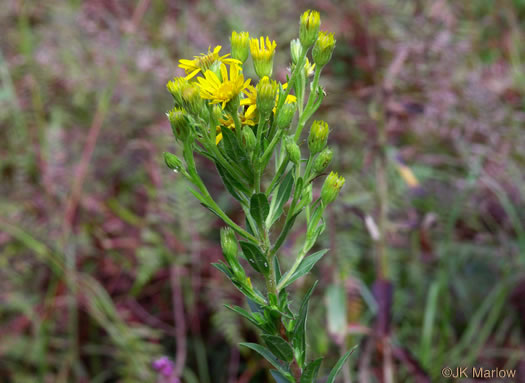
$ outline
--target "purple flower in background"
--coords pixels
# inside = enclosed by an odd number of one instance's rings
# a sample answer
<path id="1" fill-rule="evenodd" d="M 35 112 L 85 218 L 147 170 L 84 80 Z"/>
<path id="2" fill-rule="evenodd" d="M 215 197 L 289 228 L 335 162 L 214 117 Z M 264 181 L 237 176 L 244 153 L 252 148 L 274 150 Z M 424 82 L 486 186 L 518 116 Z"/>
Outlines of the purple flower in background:
<path id="1" fill-rule="evenodd" d="M 174 370 L 174 364 L 168 357 L 164 356 L 152 362 L 153 369 L 154 368 L 163 378 L 168 378 L 172 377 Z M 176 378 L 169 380 L 169 383 L 177 383 L 180 381 Z"/>

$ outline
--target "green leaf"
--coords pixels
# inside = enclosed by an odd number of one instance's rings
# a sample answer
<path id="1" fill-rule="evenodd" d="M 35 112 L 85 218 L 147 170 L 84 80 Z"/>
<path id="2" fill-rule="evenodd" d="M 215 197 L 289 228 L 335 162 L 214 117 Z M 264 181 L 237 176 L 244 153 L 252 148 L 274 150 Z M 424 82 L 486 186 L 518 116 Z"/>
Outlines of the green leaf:
<path id="1" fill-rule="evenodd" d="M 239 144 L 236 134 L 230 129 L 222 129 L 223 139 L 221 142 L 224 142 L 223 146 L 227 156 L 235 165 L 243 167 L 242 168 L 250 180 L 253 175 L 252 169 L 250 163 L 250 162 L 243 148 Z"/>
<path id="2" fill-rule="evenodd" d="M 291 346 L 285 340 L 278 336 L 272 335 L 267 335 L 265 334 L 261 336 L 270 350 L 270 351 L 280 359 L 285 361 L 289 363 L 293 360 L 293 350 Z"/>
<path id="3" fill-rule="evenodd" d="M 277 383 L 287 383 L 294 382 L 296 381 L 292 378 L 287 378 L 282 374 L 278 371 L 274 370 L 270 370 L 270 373 Z"/>
<path id="4" fill-rule="evenodd" d="M 285 225 L 281 232 L 272 249 L 272 253 L 275 253 L 280 247 L 284 242 L 287 237 L 288 232 L 291 230 L 296 219 L 300 212 L 299 212 L 290 217 L 290 218 L 285 224 Z"/>
<path id="5" fill-rule="evenodd" d="M 355 347 L 350 350 L 342 356 L 332 370 L 326 382 L 327 383 L 334 383 L 336 377 L 342 368 L 347 359 L 357 347 L 356 345 Z"/>
<path id="6" fill-rule="evenodd" d="M 297 361 L 300 367 L 303 368 L 306 357 L 306 327 L 307 315 L 309 300 L 318 282 L 317 280 L 312 287 L 308 291 L 302 301 L 297 320 L 294 328 L 293 335 L 293 344 L 295 351 Z"/>
<path id="7" fill-rule="evenodd" d="M 221 261 L 222 262 L 212 263 L 212 267 L 213 266 L 222 272 L 230 279 L 233 277 L 233 274 L 231 270 L 226 264 Z"/>
<path id="8" fill-rule="evenodd" d="M 304 258 L 296 270 L 291 276 L 289 280 L 284 284 L 283 288 L 289 285 L 299 278 L 303 276 L 309 272 L 313 267 L 323 256 L 329 249 L 324 249 Z"/>
<path id="9" fill-rule="evenodd" d="M 327 315 L 328 329 L 331 334 L 335 334 L 344 335 L 346 332 L 347 321 L 346 314 L 347 311 L 346 306 L 346 296 L 343 286 L 339 285 L 331 285 L 327 290 L 325 297 L 326 297 L 327 307 Z"/>
<path id="10" fill-rule="evenodd" d="M 217 170 L 226 188 L 232 196 L 240 202 L 244 202 L 244 199 L 237 193 L 237 189 L 242 192 L 247 193 L 247 191 L 241 183 L 236 180 L 231 174 L 218 163 L 216 163 Z"/>
<path id="11" fill-rule="evenodd" d="M 252 343 L 240 343 L 239 345 L 249 348 L 255 351 L 265 358 L 269 362 L 282 374 L 286 377 L 291 375 L 289 371 L 276 357 L 273 353 L 264 347 L 258 344 Z"/>
<path id="12" fill-rule="evenodd" d="M 213 266 L 225 274 L 232 282 L 236 288 L 248 298 L 256 302 L 260 302 L 262 303 L 266 301 L 260 292 L 254 288 L 249 288 L 244 285 L 238 281 L 237 281 L 230 268 L 225 264 L 221 262 L 217 263 L 212 263 L 212 267 Z"/>
<path id="13" fill-rule="evenodd" d="M 261 273 L 267 274 L 269 271 L 269 266 L 267 260 L 265 256 L 257 246 L 249 242 L 243 241 L 239 241 L 241 247 L 244 255 L 249 262 L 252 267 L 257 271 Z"/>
<path id="14" fill-rule="evenodd" d="M 277 191 L 277 195 L 272 200 L 270 208 L 270 213 L 266 220 L 267 227 L 271 226 L 279 219 L 283 212 L 283 207 L 290 197 L 293 186 L 293 172 L 290 170 L 281 183 Z"/>
<path id="15" fill-rule="evenodd" d="M 251 197 L 250 204 L 250 213 L 254 220 L 262 227 L 265 221 L 268 216 L 270 208 L 268 201 L 264 193 L 256 193 Z"/>
<path id="16" fill-rule="evenodd" d="M 227 308 L 235 312 L 243 317 L 259 328 L 262 328 L 261 324 L 260 324 L 254 316 L 249 312 L 241 307 L 237 306 L 224 305 L 227 307 Z"/>
<path id="17" fill-rule="evenodd" d="M 280 283 L 279 282 L 282 276 L 280 266 L 280 264 L 277 256 L 274 256 L 274 265 L 275 273 L 276 283 Z"/>
<path id="18" fill-rule="evenodd" d="M 316 360 L 309 363 L 304 370 L 301 377 L 300 383 L 315 383 L 320 367 L 323 358 L 320 358 Z"/>

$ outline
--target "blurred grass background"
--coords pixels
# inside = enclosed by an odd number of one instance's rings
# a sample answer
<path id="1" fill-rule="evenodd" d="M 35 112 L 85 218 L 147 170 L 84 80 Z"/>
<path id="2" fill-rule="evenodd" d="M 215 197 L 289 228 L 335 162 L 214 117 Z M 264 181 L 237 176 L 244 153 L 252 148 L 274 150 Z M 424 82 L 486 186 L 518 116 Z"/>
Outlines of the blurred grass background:
<path id="1" fill-rule="evenodd" d="M 332 62 L 322 71 L 327 100 L 315 117 L 327 120 L 332 128 L 330 143 L 336 152 L 333 167 L 348 178 L 341 199 L 330 208 L 329 229 L 319 245 L 332 249 L 309 278 L 298 282 L 297 293 L 302 295 L 316 277 L 319 281 L 309 322 L 309 342 L 314 356 L 326 353 L 330 366 L 347 347 L 360 343 L 340 382 L 382 382 L 381 350 L 371 346 L 378 307 L 370 288 L 377 274 L 372 240 L 368 229 L 377 213 L 375 163 L 378 139 L 373 111 L 380 107 L 386 115 L 388 200 L 388 270 L 394 289 L 392 328 L 396 382 L 443 381 L 439 371 L 446 366 L 480 366 L 518 369 L 518 382 L 525 382 L 525 208 L 524 150 L 525 94 L 524 49 L 525 0 L 440 0 L 268 1 L 54 0 L 44 1 L 4 0 L 0 14 L 0 382 L 157 382 L 151 362 L 166 354 L 181 368 L 183 382 L 267 382 L 266 365 L 257 355 L 235 347 L 238 341 L 257 339 L 256 331 L 222 306 L 226 303 L 243 304 L 240 295 L 210 264 L 221 256 L 218 240 L 219 223 L 187 193 L 183 182 L 162 164 L 161 153 L 174 147 L 165 112 L 172 104 L 164 83 L 181 73 L 176 61 L 207 51 L 208 46 L 223 45 L 222 53 L 228 52 L 231 29 L 247 30 L 253 35 L 267 34 L 278 43 L 274 75 L 284 81 L 289 60 L 289 40 L 297 35 L 299 13 L 311 7 L 320 10 L 324 28 L 336 34 L 337 45 Z M 230 214 L 242 214 L 228 198 L 209 163 L 201 162 L 207 183 Z M 390 96 L 378 106 L 374 89 L 392 79 Z M 282 251 L 285 265 L 294 252 L 294 240 Z"/>

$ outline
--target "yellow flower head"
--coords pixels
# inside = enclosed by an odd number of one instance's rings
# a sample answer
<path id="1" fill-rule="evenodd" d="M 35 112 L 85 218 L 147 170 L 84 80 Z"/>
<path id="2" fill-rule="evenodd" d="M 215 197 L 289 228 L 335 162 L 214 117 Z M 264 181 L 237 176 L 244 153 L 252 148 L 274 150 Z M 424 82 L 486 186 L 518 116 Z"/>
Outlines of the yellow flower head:
<path id="1" fill-rule="evenodd" d="M 207 71 L 215 62 L 219 62 L 229 64 L 242 64 L 240 61 L 232 58 L 226 58 L 230 55 L 228 54 L 221 56 L 220 57 L 219 53 L 222 47 L 217 45 L 212 52 L 209 47 L 208 52 L 200 55 L 201 56 L 194 56 L 194 59 L 192 60 L 183 59 L 179 60 L 179 67 L 185 70 L 186 75 L 187 75 L 185 79 L 188 80 L 194 77 L 199 73 L 203 73 Z"/>
<path id="2" fill-rule="evenodd" d="M 261 35 L 260 39 L 250 39 L 250 50 L 253 60 L 254 64 L 254 68 L 258 76 L 262 78 L 266 76 L 271 77 L 273 70 L 273 59 L 275 54 L 276 42 L 274 41 L 270 41 L 269 37 L 266 37 L 266 41 Z"/>
<path id="3" fill-rule="evenodd" d="M 333 33 L 329 33 L 324 31 L 320 31 L 319 36 L 314 46 L 312 53 L 313 58 L 315 63 L 321 67 L 325 65 L 330 61 L 336 42 Z"/>
<path id="4" fill-rule="evenodd" d="M 229 76 L 225 65 L 222 63 L 220 68 L 221 80 L 213 71 L 207 70 L 204 74 L 204 78 L 200 77 L 198 78 L 200 90 L 200 95 L 203 99 L 210 100 L 210 104 L 217 104 L 222 103 L 222 108 L 224 109 L 227 103 L 236 97 L 249 86 L 251 79 L 244 81 L 244 77 L 239 66 L 235 63 L 230 64 L 230 71 Z"/>
<path id="5" fill-rule="evenodd" d="M 304 48 L 308 48 L 312 46 L 316 40 L 318 36 L 320 27 L 320 15 L 318 11 L 312 10 L 307 10 L 301 15 L 300 20 L 300 41 Z"/>

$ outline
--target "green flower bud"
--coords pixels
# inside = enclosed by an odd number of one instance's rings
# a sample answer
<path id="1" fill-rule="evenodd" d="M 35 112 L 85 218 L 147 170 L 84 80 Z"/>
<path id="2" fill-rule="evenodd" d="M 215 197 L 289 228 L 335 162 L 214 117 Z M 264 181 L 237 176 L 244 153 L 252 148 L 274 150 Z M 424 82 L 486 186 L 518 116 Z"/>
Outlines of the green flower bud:
<path id="1" fill-rule="evenodd" d="M 304 49 L 305 48 L 310 48 L 315 42 L 317 38 L 319 33 L 320 23 L 320 15 L 318 11 L 307 10 L 301 15 L 300 20 L 300 41 Z"/>
<path id="2" fill-rule="evenodd" d="M 233 229 L 229 228 L 222 228 L 220 232 L 221 240 L 221 245 L 223 252 L 223 254 L 227 262 L 232 269 L 235 275 L 244 275 L 244 271 L 241 266 L 238 260 L 238 247 L 236 238 Z"/>
<path id="3" fill-rule="evenodd" d="M 278 129 L 287 129 L 290 125 L 292 121 L 295 114 L 297 103 L 295 102 L 286 102 L 283 105 L 277 118 L 277 125 Z"/>
<path id="4" fill-rule="evenodd" d="M 315 154 L 323 150 L 326 145 L 329 132 L 329 128 L 327 123 L 323 121 L 314 121 L 311 127 L 308 139 L 308 146 L 311 153 Z"/>
<path id="5" fill-rule="evenodd" d="M 315 64 L 322 68 L 325 65 L 330 61 L 333 51 L 335 47 L 335 43 L 334 34 L 321 31 L 317 40 L 314 46 L 312 54 Z"/>
<path id="6" fill-rule="evenodd" d="M 285 147 L 287 154 L 290 159 L 290 161 L 296 165 L 298 165 L 300 161 L 301 157 L 301 153 L 299 147 L 292 136 L 288 136 L 285 140 Z"/>
<path id="7" fill-rule="evenodd" d="M 252 57 L 255 71 L 260 78 L 262 78 L 266 76 L 271 77 L 273 70 L 273 61 L 275 53 L 276 43 L 275 41 L 270 41 L 269 37 L 266 37 L 266 41 L 262 36 L 260 39 L 250 39 L 250 50 Z"/>
<path id="8" fill-rule="evenodd" d="M 190 85 L 183 90 L 182 94 L 182 98 L 185 106 L 190 113 L 196 116 L 198 116 L 202 113 L 204 105 L 204 100 L 200 96 L 200 92 L 198 87 L 194 85 Z"/>
<path id="9" fill-rule="evenodd" d="M 218 125 L 220 120 L 223 118 L 223 111 L 219 104 L 214 104 L 212 108 L 212 115 L 213 123 L 216 125 Z"/>
<path id="10" fill-rule="evenodd" d="M 328 166 L 331 162 L 333 157 L 333 151 L 329 148 L 325 148 L 317 157 L 314 162 L 313 168 L 315 173 L 315 174 L 319 174 L 323 172 Z"/>
<path id="11" fill-rule="evenodd" d="M 165 163 L 170 169 L 175 171 L 178 172 L 182 170 L 183 170 L 183 164 L 181 160 L 175 155 L 171 153 L 167 152 L 164 152 L 163 155 Z"/>
<path id="12" fill-rule="evenodd" d="M 183 106 L 183 99 L 182 95 L 184 90 L 191 85 L 189 83 L 185 78 L 179 77 L 168 82 L 166 86 L 168 90 L 172 95 L 174 97 L 176 105 L 180 107 Z"/>
<path id="13" fill-rule="evenodd" d="M 252 152 L 255 149 L 257 141 L 256 137 L 253 131 L 250 127 L 246 126 L 244 126 L 241 133 L 242 139 L 242 144 L 246 149 L 248 152 Z"/>
<path id="14" fill-rule="evenodd" d="M 242 32 L 238 33 L 233 30 L 231 38 L 231 54 L 232 58 L 236 59 L 244 63 L 248 57 L 249 51 L 249 32 Z"/>
<path id="15" fill-rule="evenodd" d="M 259 82 L 256 87 L 257 91 L 257 95 L 256 102 L 257 108 L 262 115 L 267 115 L 274 108 L 276 96 L 278 88 L 276 81 L 271 80 L 267 77 L 263 77 Z"/>
<path id="16" fill-rule="evenodd" d="M 293 39 L 290 44 L 292 62 L 295 66 L 299 60 L 302 51 L 302 47 L 301 43 L 299 39 Z"/>
<path id="17" fill-rule="evenodd" d="M 187 118 L 187 113 L 185 109 L 175 107 L 168 112 L 167 116 L 170 122 L 173 133 L 176 139 L 183 141 L 185 141 L 188 136 L 190 129 L 189 124 Z"/>
<path id="18" fill-rule="evenodd" d="M 331 172 L 327 177 L 322 187 L 321 194 L 321 199 L 325 206 L 333 202 L 336 198 L 345 181 L 344 177 L 339 177 L 337 173 Z"/>

